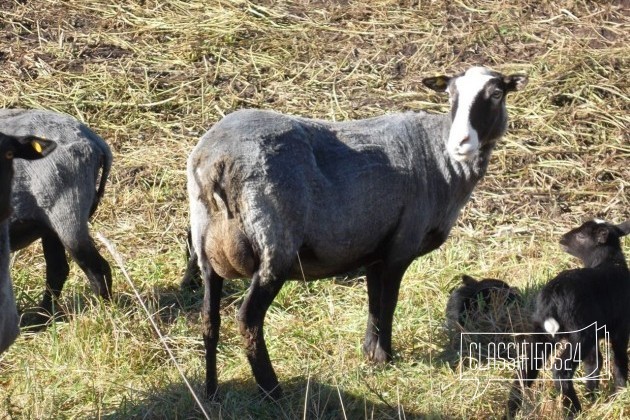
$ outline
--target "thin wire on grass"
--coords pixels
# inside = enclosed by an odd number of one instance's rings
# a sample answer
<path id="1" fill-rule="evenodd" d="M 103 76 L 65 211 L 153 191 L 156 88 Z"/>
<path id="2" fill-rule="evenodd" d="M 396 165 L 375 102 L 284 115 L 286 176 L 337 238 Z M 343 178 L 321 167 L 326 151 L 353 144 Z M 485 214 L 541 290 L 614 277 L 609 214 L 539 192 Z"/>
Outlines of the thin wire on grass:
<path id="1" fill-rule="evenodd" d="M 305 395 L 304 399 L 303 420 L 306 420 L 307 418 L 309 390 L 311 377 L 310 374 L 310 366 L 309 369 L 307 373 L 307 379 Z"/>
<path id="2" fill-rule="evenodd" d="M 148 319 L 159 338 L 161 343 L 170 357 L 191 394 L 193 398 L 207 420 L 211 419 L 210 418 L 199 398 L 192 387 L 175 357 L 172 351 L 168 345 L 165 338 L 155 322 L 152 315 L 143 301 L 140 295 L 132 281 L 124 266 L 124 262 L 121 255 L 118 252 L 115 247 L 102 233 L 98 232 L 96 235 L 99 240 L 104 244 L 117 263 L 123 275 L 132 289 L 140 305 L 147 315 Z"/>
<path id="3" fill-rule="evenodd" d="M 340 388 L 335 379 L 335 388 L 336 388 L 339 399 L 342 412 L 344 420 L 347 420 L 346 409 L 345 411 L 344 402 L 341 393 Z"/>

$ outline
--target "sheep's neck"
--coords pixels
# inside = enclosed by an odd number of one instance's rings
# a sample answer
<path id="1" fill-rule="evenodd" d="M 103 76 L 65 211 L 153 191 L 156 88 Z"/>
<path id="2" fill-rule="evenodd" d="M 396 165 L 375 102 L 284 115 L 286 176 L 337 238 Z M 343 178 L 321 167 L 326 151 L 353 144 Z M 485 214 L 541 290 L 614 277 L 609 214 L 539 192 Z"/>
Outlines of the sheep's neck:
<path id="1" fill-rule="evenodd" d="M 444 154 L 448 156 L 448 161 L 450 166 L 458 175 L 462 176 L 473 183 L 473 187 L 485 175 L 489 164 L 490 157 L 498 141 L 504 133 L 496 138 L 481 138 L 478 152 L 470 159 L 463 162 L 457 160 L 450 155 L 447 146 L 452 122 L 449 116 L 444 115 L 443 126 L 443 142 L 441 146 Z"/>
<path id="2" fill-rule="evenodd" d="M 484 143 L 480 148 L 478 153 L 470 159 L 464 162 L 460 162 L 454 159 L 449 156 L 450 165 L 456 172 L 462 175 L 474 185 L 485 176 L 491 155 L 495 145 L 496 145 L 496 140 L 492 140 Z"/>
<path id="3" fill-rule="evenodd" d="M 590 268 L 594 268 L 599 266 L 603 264 L 609 264 L 623 268 L 628 269 L 623 253 L 619 250 L 602 249 L 592 253 L 587 259 L 583 259 L 584 266 Z"/>

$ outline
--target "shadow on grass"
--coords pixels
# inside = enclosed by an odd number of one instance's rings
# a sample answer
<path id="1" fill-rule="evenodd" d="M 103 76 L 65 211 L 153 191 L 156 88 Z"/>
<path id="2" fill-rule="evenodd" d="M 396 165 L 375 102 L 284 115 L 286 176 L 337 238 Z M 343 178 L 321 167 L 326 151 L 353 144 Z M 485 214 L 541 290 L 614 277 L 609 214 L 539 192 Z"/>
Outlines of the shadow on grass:
<path id="1" fill-rule="evenodd" d="M 381 419 L 407 419 L 440 417 L 440 413 L 421 413 L 408 411 L 394 401 L 390 403 L 381 401 L 375 402 L 373 398 L 368 398 L 346 392 L 334 386 L 298 378 L 283 382 L 284 397 L 277 401 L 264 400 L 258 392 L 253 382 L 231 381 L 220 383 L 219 395 L 215 401 L 203 400 L 203 383 L 193 381 L 192 386 L 200 397 L 208 415 L 213 419 L 344 419 L 368 418 Z M 197 405 L 185 384 L 177 383 L 157 390 L 144 396 L 135 396 L 124 397 L 122 402 L 116 409 L 108 410 L 107 414 L 101 412 L 101 419 L 137 419 L 141 418 L 162 419 L 187 418 L 203 418 L 203 414 Z"/>

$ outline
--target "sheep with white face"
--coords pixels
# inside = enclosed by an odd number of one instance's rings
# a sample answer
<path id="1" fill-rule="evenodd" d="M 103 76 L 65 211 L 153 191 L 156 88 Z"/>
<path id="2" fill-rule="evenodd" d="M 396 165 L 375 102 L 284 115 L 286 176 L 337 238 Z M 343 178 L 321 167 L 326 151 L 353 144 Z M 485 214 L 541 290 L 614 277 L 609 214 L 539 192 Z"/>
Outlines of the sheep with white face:
<path id="1" fill-rule="evenodd" d="M 455 77 L 441 76 L 423 79 L 424 85 L 451 96 L 451 115 L 440 115 L 423 112 L 398 113 L 362 120 L 335 123 L 260 110 L 242 110 L 226 116 L 204 135 L 189 157 L 187 170 L 192 243 L 204 283 L 203 332 L 206 351 L 206 391 L 211 397 L 217 389 L 216 350 L 220 321 L 219 303 L 224 279 L 251 278 L 252 283 L 238 316 L 248 358 L 258 385 L 270 397 L 280 396 L 280 388 L 263 339 L 263 322 L 267 309 L 286 280 L 325 278 L 365 266 L 367 276 L 369 313 L 363 348 L 368 359 L 381 363 L 392 360 L 391 332 L 400 283 L 407 268 L 414 259 L 439 247 L 445 240 L 476 184 L 485 174 L 491 152 L 507 128 L 506 93 L 523 88 L 528 78 L 522 75 L 505 76 L 484 68 L 475 67 Z"/>

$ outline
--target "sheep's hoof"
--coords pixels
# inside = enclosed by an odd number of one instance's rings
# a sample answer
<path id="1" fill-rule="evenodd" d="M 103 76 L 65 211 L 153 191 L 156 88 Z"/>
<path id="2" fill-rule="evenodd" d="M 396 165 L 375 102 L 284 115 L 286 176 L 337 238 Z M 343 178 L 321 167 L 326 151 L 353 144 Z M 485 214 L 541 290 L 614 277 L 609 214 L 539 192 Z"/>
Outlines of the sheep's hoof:
<path id="1" fill-rule="evenodd" d="M 387 364 L 392 362 L 393 360 L 392 355 L 387 352 L 379 346 L 378 345 L 374 353 L 373 361 L 378 364 Z"/>
<path id="2" fill-rule="evenodd" d="M 37 332 L 45 330 L 51 323 L 58 321 L 63 321 L 66 315 L 59 311 L 51 315 L 48 311 L 38 308 L 37 311 L 30 310 L 22 315 L 20 326 L 24 330 L 32 332 Z"/>
<path id="3" fill-rule="evenodd" d="M 364 347 L 364 353 L 371 362 L 381 365 L 390 363 L 393 359 L 392 356 L 381 347 L 377 345 L 368 352 Z"/>
<path id="4" fill-rule="evenodd" d="M 184 277 L 180 284 L 180 291 L 184 293 L 190 293 L 195 292 L 200 289 L 202 285 L 200 283 L 197 279 L 193 279 L 188 277 Z"/>
<path id="5" fill-rule="evenodd" d="M 379 341 L 375 338 L 371 339 L 366 339 L 362 347 L 362 351 L 364 356 L 370 360 L 372 360 L 374 356 L 375 351 L 377 347 L 378 342 Z"/>

